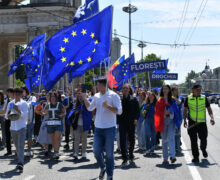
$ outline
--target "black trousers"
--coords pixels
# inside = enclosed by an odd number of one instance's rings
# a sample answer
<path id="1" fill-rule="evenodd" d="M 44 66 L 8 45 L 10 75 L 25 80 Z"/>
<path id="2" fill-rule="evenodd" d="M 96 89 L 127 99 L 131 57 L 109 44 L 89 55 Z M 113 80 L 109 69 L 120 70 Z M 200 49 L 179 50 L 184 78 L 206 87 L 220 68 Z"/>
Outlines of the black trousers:
<path id="1" fill-rule="evenodd" d="M 6 144 L 7 152 L 10 153 L 11 151 L 11 134 L 10 130 L 11 122 L 10 120 L 5 120 L 5 130 Z"/>
<path id="2" fill-rule="evenodd" d="M 127 154 L 128 154 L 127 147 L 128 145 L 129 154 L 129 158 L 132 159 L 134 158 L 133 151 L 134 151 L 135 141 L 135 125 L 132 124 L 128 125 L 123 124 L 119 124 L 119 129 L 120 141 L 120 145 L 122 157 L 123 160 L 127 160 L 128 158 Z"/>
<path id="3" fill-rule="evenodd" d="M 69 144 L 70 128 L 70 124 L 69 126 L 66 122 L 66 118 L 65 120 L 65 140 L 66 144 Z"/>
<path id="4" fill-rule="evenodd" d="M 188 133 L 190 137 L 191 143 L 192 154 L 194 158 L 198 158 L 199 156 L 198 141 L 197 143 L 199 137 L 200 140 L 200 149 L 203 150 L 201 151 L 206 150 L 207 146 L 207 142 L 208 132 L 206 123 L 197 123 L 191 120 L 189 120 L 189 122 Z"/>
<path id="5" fill-rule="evenodd" d="M 41 122 L 42 118 L 41 115 L 39 115 L 35 113 L 35 119 L 34 132 L 34 136 L 38 136 L 39 134 L 40 129 L 42 121 Z"/>

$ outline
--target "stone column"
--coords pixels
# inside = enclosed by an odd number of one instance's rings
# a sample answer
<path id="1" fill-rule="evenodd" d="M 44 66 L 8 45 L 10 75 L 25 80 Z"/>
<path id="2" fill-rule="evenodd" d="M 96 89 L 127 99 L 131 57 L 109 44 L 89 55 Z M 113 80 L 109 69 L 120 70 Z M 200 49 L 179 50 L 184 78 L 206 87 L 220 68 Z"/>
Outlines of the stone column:
<path id="1" fill-rule="evenodd" d="M 8 72 L 10 69 L 10 65 L 14 63 L 13 62 L 15 61 L 15 44 L 13 43 L 9 43 L 8 46 Z M 15 87 L 15 72 L 14 74 L 8 77 L 8 83 L 9 87 Z"/>
<path id="2" fill-rule="evenodd" d="M 0 85 L 0 89 L 2 90 L 6 90 L 8 87 L 8 76 L 7 76 L 9 68 L 8 57 L 8 45 L 7 38 L 1 37 L 0 38 L 0 48 L 1 46 L 0 51 L 0 78 L 1 76 Z"/>

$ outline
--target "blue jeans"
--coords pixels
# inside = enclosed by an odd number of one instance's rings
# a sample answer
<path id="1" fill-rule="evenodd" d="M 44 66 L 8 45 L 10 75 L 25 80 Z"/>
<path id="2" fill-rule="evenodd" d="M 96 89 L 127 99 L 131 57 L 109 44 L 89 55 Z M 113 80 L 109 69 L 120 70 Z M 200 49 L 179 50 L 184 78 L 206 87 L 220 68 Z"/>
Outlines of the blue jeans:
<path id="1" fill-rule="evenodd" d="M 146 150 L 149 150 L 154 151 L 155 146 L 156 142 L 156 133 L 155 129 L 154 118 L 148 118 L 150 119 L 146 119 L 144 124 L 145 128 L 145 134 L 146 146 Z"/>
<path id="2" fill-rule="evenodd" d="M 138 122 L 137 126 L 136 127 L 136 131 L 138 140 L 138 144 L 139 148 L 145 148 L 145 141 L 144 143 L 145 140 L 144 135 L 143 126 L 142 122 Z"/>
<path id="3" fill-rule="evenodd" d="M 94 154 L 98 164 L 101 169 L 103 169 L 105 168 L 104 159 L 104 148 L 106 152 L 106 172 L 108 177 L 113 177 L 114 163 L 114 141 L 116 128 L 114 127 L 111 128 L 102 129 L 100 128 L 95 128 L 94 137 Z"/>
<path id="4" fill-rule="evenodd" d="M 180 127 L 179 131 L 176 127 L 175 141 L 175 148 L 179 151 L 181 151 L 180 143 L 181 139 L 180 141 L 181 137 L 181 129 L 182 119 L 180 122 Z"/>
<path id="5" fill-rule="evenodd" d="M 168 160 L 169 155 L 170 155 L 171 158 L 175 158 L 175 127 L 174 120 L 166 117 L 165 119 L 164 117 L 164 130 L 161 134 L 162 138 L 162 142 L 163 156 L 164 160 Z M 168 146 L 169 148 L 169 153 L 168 152 Z"/>
<path id="6" fill-rule="evenodd" d="M 4 147 L 6 142 L 5 131 L 5 120 L 4 122 L 3 117 L 0 117 L 0 121 L 2 132 L 2 144 Z"/>

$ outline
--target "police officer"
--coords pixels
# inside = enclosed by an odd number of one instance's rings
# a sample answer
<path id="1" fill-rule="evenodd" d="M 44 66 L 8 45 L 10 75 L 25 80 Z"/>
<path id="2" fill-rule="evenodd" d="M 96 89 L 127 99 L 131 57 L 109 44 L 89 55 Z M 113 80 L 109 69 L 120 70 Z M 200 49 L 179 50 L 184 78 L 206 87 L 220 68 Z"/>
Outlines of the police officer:
<path id="1" fill-rule="evenodd" d="M 194 85 L 192 89 L 192 94 L 187 97 L 185 101 L 184 108 L 184 126 L 186 129 L 187 125 L 186 119 L 187 117 L 187 112 L 188 114 L 188 132 L 191 142 L 191 146 L 193 158 L 192 161 L 194 163 L 199 163 L 199 153 L 197 140 L 197 136 L 198 136 L 201 142 L 200 144 L 200 148 L 205 159 L 209 156 L 206 150 L 207 144 L 207 139 L 208 133 L 206 121 L 206 107 L 211 118 L 210 121 L 211 125 L 214 125 L 215 123 L 212 110 L 210 106 L 210 104 L 207 98 L 203 95 L 201 95 L 201 89 L 202 89 L 200 85 Z"/>

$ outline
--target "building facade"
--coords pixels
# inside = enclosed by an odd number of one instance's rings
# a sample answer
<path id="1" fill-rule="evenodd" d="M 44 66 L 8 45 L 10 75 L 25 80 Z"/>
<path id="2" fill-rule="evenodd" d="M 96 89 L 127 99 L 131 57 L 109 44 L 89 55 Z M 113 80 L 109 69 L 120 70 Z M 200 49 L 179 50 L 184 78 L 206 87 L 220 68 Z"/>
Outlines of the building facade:
<path id="1" fill-rule="evenodd" d="M 19 5 L 17 4 L 23 1 L 17 1 L 13 0 L 6 3 L 0 4 L 0 75 L 2 78 L 0 82 L 0 89 L 6 90 L 9 87 L 15 87 L 15 77 L 13 76 L 8 77 L 7 75 L 11 65 L 15 60 L 15 45 L 27 44 L 35 37 L 43 33 L 46 33 L 48 39 L 54 34 L 61 29 L 71 24 L 72 24 L 74 14 L 77 9 L 81 4 L 81 0 L 30 0 L 30 4 L 26 5 Z M 111 55 L 111 59 L 114 61 L 121 56 L 121 43 L 119 38 L 114 37 L 112 43 Z M 69 86 L 67 74 L 57 83 L 57 87 L 61 88 Z M 79 83 L 84 81 L 84 77 L 80 78 L 73 79 L 73 87 L 77 87 Z"/>
<path id="2" fill-rule="evenodd" d="M 203 87 L 203 91 L 209 91 L 213 93 L 219 93 L 220 91 L 220 86 L 219 88 L 220 82 L 220 67 L 216 68 L 212 70 L 209 65 L 206 64 L 205 69 L 201 72 L 199 77 L 195 79 L 196 83 L 201 85 Z"/>

